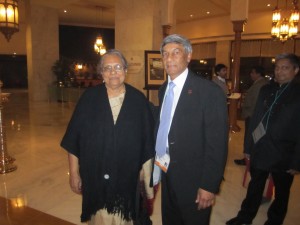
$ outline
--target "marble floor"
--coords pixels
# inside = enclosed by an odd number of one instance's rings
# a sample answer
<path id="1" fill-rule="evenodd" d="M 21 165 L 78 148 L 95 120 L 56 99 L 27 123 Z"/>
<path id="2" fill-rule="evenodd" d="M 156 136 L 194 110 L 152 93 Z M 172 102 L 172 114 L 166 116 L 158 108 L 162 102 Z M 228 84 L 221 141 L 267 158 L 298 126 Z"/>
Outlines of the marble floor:
<path id="1" fill-rule="evenodd" d="M 55 222 L 51 224 L 75 224 L 80 225 L 81 196 L 75 194 L 70 190 L 68 182 L 68 173 L 67 154 L 59 145 L 75 105 L 71 103 L 48 102 L 40 103 L 29 103 L 27 90 L 3 90 L 12 93 L 8 102 L 4 104 L 3 111 L 7 141 L 7 150 L 10 156 L 14 157 L 17 170 L 9 173 L 0 174 L 0 225 L 19 225 L 23 224 L 38 225 L 48 225 L 56 217 L 60 222 Z M 243 130 L 243 122 L 239 121 L 242 131 L 230 134 L 228 160 L 225 173 L 225 178 L 213 209 L 211 220 L 211 225 L 223 225 L 227 219 L 235 216 L 247 190 L 241 186 L 245 167 L 234 165 L 233 159 L 241 157 Z M 297 225 L 300 220 L 300 185 L 299 176 L 297 176 L 292 187 L 288 213 L 284 225 Z M 19 217 L 13 213 L 22 211 L 26 216 L 28 208 L 33 210 L 29 213 L 37 214 L 42 213 L 41 220 L 35 223 L 31 222 L 28 216 L 21 220 L 15 220 L 9 219 Z M 266 218 L 266 213 L 269 203 L 265 203 L 261 206 L 253 225 L 262 225 Z M 161 225 L 160 212 L 160 198 L 158 193 L 152 218 L 154 225 Z"/>

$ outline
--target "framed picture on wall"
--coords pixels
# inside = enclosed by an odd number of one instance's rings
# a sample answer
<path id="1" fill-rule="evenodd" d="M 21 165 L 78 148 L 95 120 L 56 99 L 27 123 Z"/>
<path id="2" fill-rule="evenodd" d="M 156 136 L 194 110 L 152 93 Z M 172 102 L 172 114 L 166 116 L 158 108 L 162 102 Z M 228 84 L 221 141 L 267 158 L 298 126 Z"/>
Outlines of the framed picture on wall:
<path id="1" fill-rule="evenodd" d="M 163 63 L 161 55 L 159 51 L 150 51 L 146 50 L 145 53 L 145 88 L 148 89 L 154 89 L 159 88 L 159 86 L 163 84 L 167 77 L 166 73 L 164 69 Z"/>

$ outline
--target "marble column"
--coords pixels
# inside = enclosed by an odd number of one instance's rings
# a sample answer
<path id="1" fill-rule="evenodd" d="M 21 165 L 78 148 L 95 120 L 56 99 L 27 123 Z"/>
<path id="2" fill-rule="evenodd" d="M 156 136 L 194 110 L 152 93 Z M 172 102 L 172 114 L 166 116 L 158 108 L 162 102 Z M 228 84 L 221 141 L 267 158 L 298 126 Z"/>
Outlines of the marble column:
<path id="1" fill-rule="evenodd" d="M 161 23 L 161 0 L 116 0 L 115 15 L 115 47 L 123 52 L 129 63 L 129 69 L 126 78 L 126 82 L 132 85 L 142 91 L 146 94 L 145 85 L 145 60 L 144 58 L 145 50 L 158 50 L 163 37 Z M 152 100 L 150 95 L 150 100 L 156 103 L 157 99 L 154 95 Z"/>
<path id="2" fill-rule="evenodd" d="M 234 45 L 233 68 L 231 75 L 232 89 L 231 88 L 232 93 L 236 93 L 240 92 L 239 87 L 239 76 L 240 61 L 241 35 L 244 30 L 244 26 L 248 16 L 248 4 L 249 6 L 248 0 L 231 0 L 231 20 L 233 24 L 233 30 L 235 34 Z M 235 99 L 231 98 L 229 108 L 229 119 L 230 129 L 232 132 L 236 132 L 240 131 L 240 127 L 237 124 L 237 111 L 239 99 Z"/>
<path id="3" fill-rule="evenodd" d="M 26 1 L 26 21 L 27 25 L 26 30 L 26 46 L 27 56 L 28 78 L 28 83 L 29 97 L 30 101 L 35 101 L 35 102 L 48 100 L 48 86 L 55 81 L 55 77 L 51 70 L 51 68 L 54 63 L 59 57 L 58 13 L 56 9 L 31 4 L 30 1 Z"/>

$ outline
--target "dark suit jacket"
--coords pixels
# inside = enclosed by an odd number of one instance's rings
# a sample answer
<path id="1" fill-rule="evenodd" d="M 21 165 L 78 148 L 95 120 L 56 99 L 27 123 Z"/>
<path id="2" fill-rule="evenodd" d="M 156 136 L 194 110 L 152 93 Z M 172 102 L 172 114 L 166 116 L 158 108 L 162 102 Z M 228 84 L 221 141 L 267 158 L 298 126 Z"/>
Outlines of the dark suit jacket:
<path id="1" fill-rule="evenodd" d="M 222 179 L 227 156 L 228 136 L 228 123 L 226 98 L 221 88 L 212 82 L 195 75 L 191 72 L 189 72 L 181 93 L 174 115 L 170 129 L 169 136 L 169 149 L 171 161 L 167 173 L 168 178 L 177 197 L 179 204 L 184 204 L 194 202 L 196 198 L 198 188 L 204 189 L 210 192 L 217 193 Z M 162 103 L 167 84 L 167 82 L 162 85 L 159 91 L 160 108 Z M 157 121 L 156 131 L 158 130 L 159 120 Z"/>
<path id="2" fill-rule="evenodd" d="M 273 82 L 263 87 L 260 91 L 253 116 L 251 118 L 249 128 L 249 133 L 245 140 L 245 152 L 251 155 L 251 166 L 257 169 L 269 171 L 285 171 L 289 169 L 292 169 L 300 171 L 300 93 L 300 84 L 293 80 L 288 86 L 284 83 L 280 88 L 277 83 Z M 282 93 L 272 108 L 267 127 L 266 133 L 255 145 L 253 141 L 252 133 L 261 121 L 265 114 L 270 108 L 274 100 L 277 92 L 277 96 Z M 264 117 L 263 124 L 266 129 L 267 116 Z"/>

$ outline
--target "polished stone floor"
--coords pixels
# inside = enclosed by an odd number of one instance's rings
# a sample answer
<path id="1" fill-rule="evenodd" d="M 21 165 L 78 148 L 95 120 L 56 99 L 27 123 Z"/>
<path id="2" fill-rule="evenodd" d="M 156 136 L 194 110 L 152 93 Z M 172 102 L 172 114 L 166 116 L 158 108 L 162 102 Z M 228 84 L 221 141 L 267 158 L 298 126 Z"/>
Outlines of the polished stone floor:
<path id="1" fill-rule="evenodd" d="M 68 182 L 68 173 L 67 154 L 59 145 L 75 105 L 71 103 L 48 102 L 40 103 L 29 103 L 27 90 L 3 90 L 10 93 L 9 102 L 5 103 L 2 111 L 4 116 L 7 145 L 7 150 L 10 156 L 14 157 L 17 170 L 9 173 L 0 174 L 0 225 L 55 225 L 82 224 L 79 219 L 81 207 L 81 197 L 70 190 Z M 239 121 L 242 131 L 230 134 L 228 160 L 222 186 L 212 213 L 211 225 L 222 225 L 231 217 L 235 216 L 247 190 L 241 186 L 245 167 L 234 165 L 233 159 L 241 157 L 242 148 L 243 122 Z M 300 184 L 299 177 L 296 177 L 292 188 L 288 213 L 284 225 L 290 225 L 300 224 Z M 266 218 L 266 213 L 269 203 L 265 203 L 261 207 L 256 218 L 252 224 L 256 225 L 262 225 Z M 161 225 L 160 212 L 160 198 L 158 193 L 152 218 L 154 225 Z"/>

